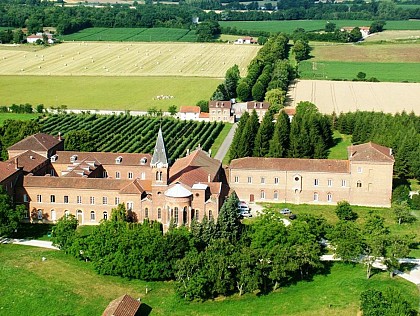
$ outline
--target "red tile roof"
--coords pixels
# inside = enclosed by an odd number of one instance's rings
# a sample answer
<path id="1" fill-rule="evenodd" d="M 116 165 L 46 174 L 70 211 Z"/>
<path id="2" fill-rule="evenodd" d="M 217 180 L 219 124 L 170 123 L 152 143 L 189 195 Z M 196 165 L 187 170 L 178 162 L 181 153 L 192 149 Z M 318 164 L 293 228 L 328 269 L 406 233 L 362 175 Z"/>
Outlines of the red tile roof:
<path id="1" fill-rule="evenodd" d="M 229 108 L 229 110 L 232 106 L 231 101 L 209 101 L 209 108 Z"/>
<path id="2" fill-rule="evenodd" d="M 324 172 L 347 173 L 349 172 L 349 164 L 348 160 L 317 159 L 282 158 L 269 158 L 251 157 L 242 158 L 233 160 L 230 165 L 230 169 L 239 169 L 262 170 L 294 171 L 317 172 Z"/>
<path id="3" fill-rule="evenodd" d="M 287 107 L 288 108 L 283 108 L 283 110 L 287 115 L 291 116 L 296 114 L 296 110 L 295 108 Z"/>
<path id="4" fill-rule="evenodd" d="M 206 118 L 209 118 L 209 113 L 203 112 L 201 112 L 199 116 L 199 118 L 204 118 L 202 119 Z"/>
<path id="5" fill-rule="evenodd" d="M 6 162 L 0 162 L 0 183 L 12 176 L 16 173 L 20 172 L 16 167 L 14 163 Z"/>
<path id="6" fill-rule="evenodd" d="M 386 162 L 394 162 L 394 158 L 392 155 L 392 151 L 390 148 L 370 142 L 364 144 L 349 146 L 348 149 L 349 160 L 354 161 L 365 161 Z"/>
<path id="7" fill-rule="evenodd" d="M 146 158 L 144 165 L 149 165 L 152 157 L 150 154 L 136 153 L 121 153 L 99 152 L 87 152 L 65 151 L 57 151 L 56 156 L 57 154 L 56 161 L 52 164 L 71 164 L 70 160 L 72 156 L 77 156 L 77 162 L 84 161 L 94 161 L 99 163 L 97 164 L 108 165 L 116 165 L 116 159 L 119 157 L 122 157 L 120 165 L 127 166 L 137 166 L 141 165 L 141 159 Z"/>
<path id="8" fill-rule="evenodd" d="M 149 180 L 140 180 L 136 179 L 120 190 L 120 194 L 140 194 L 146 191 L 147 192 L 151 192 L 151 181 Z"/>
<path id="9" fill-rule="evenodd" d="M 200 107 L 198 106 L 181 106 L 179 112 L 184 113 L 200 113 Z"/>
<path id="10" fill-rule="evenodd" d="M 268 109 L 270 107 L 270 103 L 268 102 L 261 102 L 249 101 L 251 102 L 247 102 L 247 108 L 248 110 L 257 109 Z"/>
<path id="11" fill-rule="evenodd" d="M 34 152 L 30 150 L 28 150 L 23 153 L 8 160 L 7 162 L 12 163 L 14 164 L 16 159 L 18 160 L 18 166 L 19 168 L 23 168 L 24 171 L 28 173 L 32 172 L 35 168 L 49 160 L 49 159 Z"/>
<path id="12" fill-rule="evenodd" d="M 102 316 L 134 316 L 136 315 L 141 304 L 141 302 L 126 294 L 109 303 L 109 304 L 103 313 Z"/>
<path id="13" fill-rule="evenodd" d="M 38 133 L 33 135 L 29 136 L 8 148 L 8 150 L 22 150 L 43 151 L 47 151 L 49 150 L 58 144 L 63 141 L 56 138 L 50 135 L 42 133 Z"/>
<path id="14" fill-rule="evenodd" d="M 215 178 L 218 173 L 221 166 L 221 162 L 208 156 L 208 154 L 201 149 L 197 149 L 186 157 L 176 160 L 172 167 L 170 168 L 169 181 L 171 183 L 178 181 L 187 185 L 191 187 L 194 183 L 203 182 L 208 182 L 208 177 L 210 173 L 210 181 L 214 181 Z"/>

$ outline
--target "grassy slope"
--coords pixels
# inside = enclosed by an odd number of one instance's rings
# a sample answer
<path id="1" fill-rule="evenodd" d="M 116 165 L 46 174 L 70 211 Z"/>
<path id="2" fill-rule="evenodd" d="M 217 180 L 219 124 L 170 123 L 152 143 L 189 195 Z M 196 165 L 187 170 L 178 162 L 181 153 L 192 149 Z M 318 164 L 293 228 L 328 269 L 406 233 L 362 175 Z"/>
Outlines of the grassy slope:
<path id="1" fill-rule="evenodd" d="M 339 133 L 338 131 L 334 131 L 333 137 L 336 145 L 330 149 L 328 157 L 330 159 L 344 159 L 344 160 L 348 158 L 347 151 L 347 147 L 351 145 L 351 135 L 347 135 Z"/>
<path id="2" fill-rule="evenodd" d="M 0 76 L 0 99 L 5 106 L 17 103 L 43 104 L 47 107 L 66 104 L 68 108 L 92 110 L 100 109 L 115 110 L 146 110 L 153 106 L 166 111 L 170 105 L 189 105 L 194 104 L 199 100 L 208 99 L 221 81 L 220 79 L 193 77 L 82 77 L 16 76 Z M 174 99 L 162 100 L 152 100 L 159 95 L 173 95 Z M 32 90 L 27 87 L 34 87 Z"/>
<path id="3" fill-rule="evenodd" d="M 176 298 L 173 287 L 173 282 L 146 282 L 135 280 L 129 281 L 121 278 L 97 275 L 90 264 L 76 260 L 60 252 L 30 247 L 10 245 L 0 245 L 0 262 L 2 262 L 0 290 L 2 297 L 0 304 L 0 315 L 100 315 L 110 301 L 126 293 L 136 298 L 141 297 L 143 302 L 152 308 L 152 315 L 312 315 L 355 315 L 358 309 L 360 292 L 368 288 L 376 288 L 382 290 L 391 287 L 397 287 L 414 306 L 418 306 L 418 292 L 416 286 L 398 278 L 390 279 L 387 273 L 377 273 L 369 280 L 365 280 L 363 266 L 336 264 L 323 275 L 315 276 L 313 282 L 301 282 L 265 296 L 246 295 L 242 298 L 234 297 L 201 303 L 196 302 L 188 303 Z M 145 291 L 146 286 L 152 289 L 146 296 Z M 41 262 L 43 256 L 48 260 Z"/>
<path id="4" fill-rule="evenodd" d="M 0 126 L 2 126 L 5 120 L 11 119 L 12 120 L 29 120 L 38 117 L 38 114 L 29 114 L 11 113 L 0 113 Z M 16 103 L 15 101 L 14 103 Z M 10 103 L 9 105 L 11 105 Z"/>

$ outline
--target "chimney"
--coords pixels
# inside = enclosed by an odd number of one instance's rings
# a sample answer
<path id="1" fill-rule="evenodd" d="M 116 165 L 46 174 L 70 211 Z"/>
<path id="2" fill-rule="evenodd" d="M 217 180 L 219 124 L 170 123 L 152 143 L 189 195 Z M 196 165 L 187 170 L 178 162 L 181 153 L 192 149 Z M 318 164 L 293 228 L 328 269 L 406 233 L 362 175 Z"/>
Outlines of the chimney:
<path id="1" fill-rule="evenodd" d="M 187 148 L 186 155 L 187 156 L 188 156 L 190 152 L 189 148 Z"/>
<path id="2" fill-rule="evenodd" d="M 16 157 L 15 160 L 15 169 L 18 170 L 19 169 L 18 164 L 18 157 Z"/>
<path id="3" fill-rule="evenodd" d="M 58 140 L 61 141 L 62 140 L 61 137 L 61 132 L 59 132 L 58 135 Z"/>
<path id="4" fill-rule="evenodd" d="M 211 174 L 208 174 L 208 182 L 211 182 Z"/>
<path id="5" fill-rule="evenodd" d="M 392 157 L 393 153 L 392 148 L 389 148 L 389 153 Z"/>

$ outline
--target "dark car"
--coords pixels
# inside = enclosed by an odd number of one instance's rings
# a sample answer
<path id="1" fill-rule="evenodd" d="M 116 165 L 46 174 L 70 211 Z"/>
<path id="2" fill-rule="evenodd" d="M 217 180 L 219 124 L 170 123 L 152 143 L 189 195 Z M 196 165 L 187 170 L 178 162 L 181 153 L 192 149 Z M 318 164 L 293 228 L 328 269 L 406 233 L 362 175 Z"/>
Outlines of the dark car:
<path id="1" fill-rule="evenodd" d="M 291 214 L 289 217 L 290 220 L 293 220 L 297 218 L 297 215 L 295 214 Z"/>

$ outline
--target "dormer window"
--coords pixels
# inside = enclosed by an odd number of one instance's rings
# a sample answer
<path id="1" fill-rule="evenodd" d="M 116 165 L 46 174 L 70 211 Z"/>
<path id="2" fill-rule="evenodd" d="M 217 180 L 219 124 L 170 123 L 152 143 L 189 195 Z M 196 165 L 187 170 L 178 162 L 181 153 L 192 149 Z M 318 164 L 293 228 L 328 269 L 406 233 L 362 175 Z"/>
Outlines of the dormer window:
<path id="1" fill-rule="evenodd" d="M 58 157 L 58 155 L 54 154 L 56 155 L 51 156 L 50 160 L 52 161 L 50 162 L 56 162 L 56 161 Z"/>
<path id="2" fill-rule="evenodd" d="M 72 155 L 70 159 L 70 162 L 75 163 L 73 162 L 77 161 L 77 155 Z"/>
<path id="3" fill-rule="evenodd" d="M 145 157 L 141 158 L 140 163 L 141 165 L 145 165 L 147 163 L 147 159 L 148 158 Z"/>
<path id="4" fill-rule="evenodd" d="M 121 164 L 122 160 L 122 156 L 120 156 L 116 158 L 115 161 L 117 164 Z"/>

